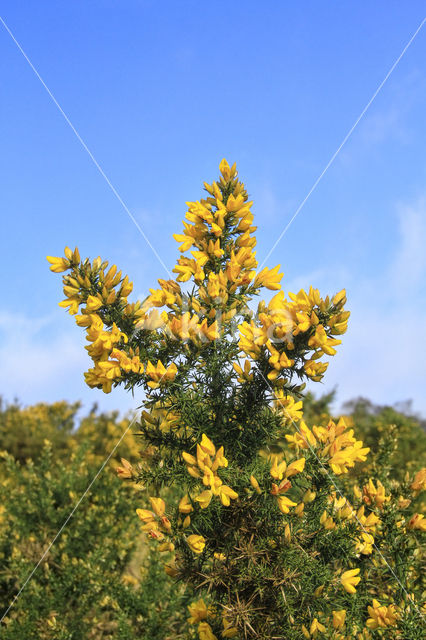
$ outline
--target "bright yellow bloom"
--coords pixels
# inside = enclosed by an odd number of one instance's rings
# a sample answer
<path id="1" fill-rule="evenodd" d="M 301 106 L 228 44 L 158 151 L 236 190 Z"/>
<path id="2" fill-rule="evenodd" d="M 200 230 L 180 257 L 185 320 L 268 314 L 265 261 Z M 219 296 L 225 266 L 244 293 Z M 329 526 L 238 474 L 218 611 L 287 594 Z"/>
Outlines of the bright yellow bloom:
<path id="1" fill-rule="evenodd" d="M 314 381 L 319 382 L 322 378 L 324 373 L 328 367 L 328 363 L 323 363 L 312 360 L 308 360 L 304 365 L 305 374 Z"/>
<path id="2" fill-rule="evenodd" d="M 303 472 L 305 465 L 306 459 L 303 457 L 293 462 L 288 466 L 286 471 L 285 474 L 287 478 L 292 477 L 292 476 L 297 474 Z"/>
<path id="3" fill-rule="evenodd" d="M 233 638 L 238 635 L 238 630 L 236 627 L 232 626 L 232 623 L 225 618 L 227 617 L 223 617 L 222 622 L 223 626 L 223 630 L 221 633 L 222 638 Z"/>
<path id="4" fill-rule="evenodd" d="M 292 422 L 298 422 L 303 416 L 303 402 L 301 401 L 296 402 L 293 397 L 288 395 L 284 397 L 283 391 L 280 389 L 275 392 L 275 399 L 274 405 L 277 410 L 281 410 L 283 418 Z"/>
<path id="5" fill-rule="evenodd" d="M 370 478 L 368 484 L 363 487 L 363 501 L 368 505 L 375 504 L 377 508 L 382 509 L 385 502 L 390 502 L 390 496 L 386 496 L 385 489 L 380 480 L 377 480 L 377 488 L 373 482 Z"/>
<path id="6" fill-rule="evenodd" d="M 205 540 L 202 536 L 193 534 L 194 535 L 190 535 L 187 539 L 187 542 L 190 548 L 193 552 L 197 554 L 201 554 L 203 551 L 205 547 Z"/>
<path id="7" fill-rule="evenodd" d="M 370 534 L 363 531 L 361 534 L 360 538 L 357 539 L 355 547 L 358 552 L 364 555 L 368 555 L 372 553 L 373 549 L 374 541 L 375 543 L 374 537 Z"/>
<path id="8" fill-rule="evenodd" d="M 230 181 L 236 174 L 236 164 L 234 163 L 231 168 L 225 158 L 224 157 L 220 163 L 219 168 L 219 169 L 222 175 L 226 182 Z"/>
<path id="9" fill-rule="evenodd" d="M 165 511 L 165 501 L 160 498 L 156 498 L 150 497 L 149 499 L 151 503 L 153 510 L 156 515 L 160 517 L 164 515 Z"/>
<path id="10" fill-rule="evenodd" d="M 342 629 L 345 623 L 346 615 L 346 611 L 347 610 L 344 609 L 340 610 L 334 610 L 332 611 L 333 619 L 333 628 L 338 630 Z"/>
<path id="11" fill-rule="evenodd" d="M 141 519 L 144 524 L 150 524 L 155 522 L 155 516 L 151 511 L 144 509 L 138 508 L 137 510 L 136 508 L 136 513 L 140 519 Z"/>
<path id="12" fill-rule="evenodd" d="M 202 620 L 206 620 L 209 614 L 209 609 L 202 598 L 197 601 L 189 605 L 188 608 L 190 615 L 188 619 L 188 624 L 196 624 Z"/>
<path id="13" fill-rule="evenodd" d="M 285 496 L 277 496 L 277 500 L 278 506 L 281 512 L 285 514 L 289 513 L 289 508 L 293 506 L 296 506 L 297 503 L 294 502 Z"/>
<path id="14" fill-rule="evenodd" d="M 87 299 L 85 311 L 88 313 L 91 313 L 98 310 L 102 305 L 102 300 L 92 295 L 89 295 Z"/>
<path id="15" fill-rule="evenodd" d="M 344 588 L 348 593 L 352 594 L 356 592 L 356 587 L 361 579 L 358 575 L 361 569 L 357 568 L 356 569 L 348 570 L 342 574 L 340 579 L 341 583 Z"/>
<path id="16" fill-rule="evenodd" d="M 282 480 L 283 477 L 287 467 L 286 461 L 285 460 L 281 461 L 278 465 L 278 460 L 276 455 L 274 455 L 273 458 L 272 465 L 270 470 L 270 474 L 274 479 L 278 480 Z"/>
<path id="17" fill-rule="evenodd" d="M 350 445 L 337 451 L 332 456 L 329 461 L 329 464 L 334 473 L 338 474 L 347 473 L 349 468 L 353 467 L 356 462 L 361 462 L 365 461 L 367 455 L 370 450 L 368 447 L 362 448 L 362 441 L 357 441 L 352 445 Z"/>
<path id="18" fill-rule="evenodd" d="M 202 439 L 200 445 L 204 452 L 211 456 L 215 455 L 216 451 L 215 447 L 211 440 L 204 434 L 202 434 Z"/>
<path id="19" fill-rule="evenodd" d="M 333 303 L 336 307 L 340 302 L 343 306 L 346 302 L 346 291 L 347 290 L 343 289 L 341 291 L 334 295 L 333 299 L 332 300 Z"/>
<path id="20" fill-rule="evenodd" d="M 423 514 L 415 513 L 412 517 L 407 524 L 407 529 L 417 530 L 415 529 L 417 529 L 423 532 L 426 532 L 426 519 L 425 519 Z"/>
<path id="21" fill-rule="evenodd" d="M 175 363 L 170 364 L 166 369 L 163 364 L 159 359 L 155 367 L 149 360 L 146 368 L 146 375 L 152 379 L 148 382 L 148 386 L 155 389 L 161 384 L 174 380 L 177 374 L 177 368 Z"/>
<path id="22" fill-rule="evenodd" d="M 410 486 L 411 489 L 416 492 L 422 491 L 426 489 L 426 467 L 418 471 L 415 476 L 413 481 Z"/>
<path id="23" fill-rule="evenodd" d="M 200 494 L 195 497 L 195 501 L 199 503 L 201 508 L 204 509 L 208 507 L 210 503 L 213 496 L 213 492 L 210 490 L 205 490 Z"/>
<path id="24" fill-rule="evenodd" d="M 320 520 L 320 524 L 327 530 L 333 530 L 336 526 L 336 524 L 331 516 L 328 515 L 326 510 L 324 510 L 321 516 Z"/>
<path id="25" fill-rule="evenodd" d="M 238 363 L 233 363 L 233 367 L 236 372 L 238 375 L 238 382 L 242 383 L 246 381 L 252 381 L 253 379 L 253 374 L 250 373 L 251 369 L 251 365 L 249 361 L 247 359 L 244 363 L 244 371 L 242 368 Z"/>
<path id="26" fill-rule="evenodd" d="M 180 513 L 187 514 L 192 513 L 193 509 L 192 505 L 190 504 L 188 495 L 186 495 L 180 500 L 178 508 Z"/>
<path id="27" fill-rule="evenodd" d="M 379 602 L 375 599 L 373 599 L 373 606 L 368 606 L 368 612 L 370 616 L 367 620 L 366 624 L 368 628 L 373 629 L 390 627 L 395 625 L 397 621 L 397 615 L 395 605 L 392 604 L 388 606 L 381 606 Z"/>
<path id="28" fill-rule="evenodd" d="M 228 486 L 224 485 L 222 485 L 218 488 L 217 493 L 217 495 L 219 495 L 221 501 L 224 506 L 229 506 L 230 504 L 230 500 L 232 499 L 236 499 L 238 498 L 238 494 L 232 489 Z"/>
<path id="29" fill-rule="evenodd" d="M 370 533 L 375 531 L 377 525 L 380 521 L 379 517 L 372 512 L 370 512 L 368 516 L 365 516 L 365 510 L 364 505 L 358 509 L 356 516 L 358 521 L 361 525 L 364 532 L 366 531 Z"/>
<path id="30" fill-rule="evenodd" d="M 132 478 L 133 476 L 134 471 L 132 466 L 131 463 L 124 458 L 121 458 L 121 464 L 124 466 L 120 467 L 117 467 L 116 470 L 118 477 L 123 478 Z"/>
<path id="31" fill-rule="evenodd" d="M 206 622 L 200 622 L 198 626 L 198 630 L 199 638 L 201 640 L 217 640 L 217 636 L 214 635 L 211 626 Z"/>
<path id="32" fill-rule="evenodd" d="M 336 355 L 336 350 L 333 346 L 341 344 L 341 340 L 340 340 L 327 336 L 325 329 L 323 325 L 319 324 L 316 328 L 315 333 L 308 341 L 308 346 L 318 349 L 323 353 L 330 355 Z"/>
<path id="33" fill-rule="evenodd" d="M 319 622 L 317 618 L 314 618 L 311 625 L 310 629 L 310 633 L 314 636 L 318 633 L 317 632 L 323 633 L 326 631 L 326 627 L 322 624 Z"/>
<path id="34" fill-rule="evenodd" d="M 60 273 L 65 271 L 69 269 L 71 265 L 69 259 L 59 257 L 47 256 L 47 259 L 51 264 L 50 270 L 55 273 Z"/>
<path id="35" fill-rule="evenodd" d="M 263 493 L 262 492 L 260 488 L 259 484 L 256 478 L 252 475 L 250 477 L 250 481 L 251 485 L 255 491 L 259 494 Z"/>
<path id="36" fill-rule="evenodd" d="M 256 289 L 263 286 L 271 290 L 279 290 L 281 285 L 279 284 L 284 274 L 279 273 L 280 265 L 278 265 L 272 269 L 266 267 L 260 272 L 256 276 L 253 285 Z"/>

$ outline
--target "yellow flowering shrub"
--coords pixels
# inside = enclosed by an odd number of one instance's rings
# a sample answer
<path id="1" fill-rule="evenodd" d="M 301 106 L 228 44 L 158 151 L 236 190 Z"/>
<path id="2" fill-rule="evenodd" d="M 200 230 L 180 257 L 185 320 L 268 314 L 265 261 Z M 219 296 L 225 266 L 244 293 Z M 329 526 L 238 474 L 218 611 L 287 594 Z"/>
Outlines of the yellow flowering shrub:
<path id="1" fill-rule="evenodd" d="M 303 392 L 307 381 L 320 382 L 347 329 L 346 291 L 323 297 L 316 288 L 287 294 L 282 290 L 280 266 L 258 268 L 251 201 L 235 167 L 222 160 L 219 180 L 205 185 L 206 197 L 188 204 L 183 233 L 175 235 L 181 254 L 173 270 L 176 279 L 161 280 L 145 301 L 129 302 L 131 283 L 114 267 L 98 258 L 92 262 L 67 248 L 64 258 L 49 257 L 52 271 L 65 273 L 63 305 L 86 332 L 91 366 L 85 375 L 88 386 L 101 388 L 107 393 L 120 384 L 145 398 L 139 429 L 144 448 L 144 463 L 134 467 L 128 462 L 119 473 L 146 486 L 147 498 L 138 497 L 137 513 L 148 540 L 164 558 L 164 570 L 171 580 L 185 584 L 193 598 L 188 623 L 200 640 L 227 638 L 368 638 L 422 638 L 421 538 L 426 520 L 417 509 L 425 476 L 421 470 L 397 484 L 389 480 L 384 463 L 378 477 L 368 459 L 370 449 L 356 433 L 356 426 L 346 417 L 309 422 L 303 415 Z M 266 289 L 274 292 L 273 297 L 254 306 L 253 299 Z"/>
<path id="2" fill-rule="evenodd" d="M 123 484 L 120 480 L 109 465 L 99 474 L 100 467 L 128 425 L 127 421 L 118 419 L 116 414 L 98 414 L 94 412 L 78 420 L 75 415 L 77 406 L 63 403 L 43 404 L 23 408 L 16 404 L 2 407 L 0 411 L 0 630 L 1 640 L 88 640 L 129 640 L 136 637 L 145 640 L 174 640 L 185 619 L 183 611 L 187 602 L 163 572 L 163 564 L 146 545 L 145 536 L 139 529 L 139 520 L 133 509 L 137 487 L 132 483 Z M 119 453 L 130 456 L 136 452 L 134 437 L 130 432 L 123 440 Z"/>

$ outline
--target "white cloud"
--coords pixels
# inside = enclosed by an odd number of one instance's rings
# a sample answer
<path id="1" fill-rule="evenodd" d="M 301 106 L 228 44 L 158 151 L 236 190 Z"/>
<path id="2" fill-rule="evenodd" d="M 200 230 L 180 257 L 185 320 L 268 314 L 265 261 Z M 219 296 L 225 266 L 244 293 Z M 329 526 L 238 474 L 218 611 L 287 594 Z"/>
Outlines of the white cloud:
<path id="1" fill-rule="evenodd" d="M 131 395 L 119 390 L 106 396 L 101 390 L 91 390 L 84 383 L 83 373 L 90 365 L 90 359 L 83 347 L 84 341 L 78 333 L 78 328 L 72 325 L 68 329 L 58 330 L 58 316 L 54 314 L 37 319 L 2 311 L 0 317 L 0 393 L 6 401 L 11 401 L 16 398 L 26 405 L 45 401 L 50 402 L 65 399 L 72 402 L 82 400 L 85 407 L 89 407 L 96 401 L 103 410 L 117 409 L 125 411 L 138 405 Z M 67 317 L 65 321 L 70 322 L 71 318 Z"/>
<path id="2" fill-rule="evenodd" d="M 374 402 L 391 404 L 413 398 L 413 408 L 426 416 L 426 398 L 424 392 L 424 385 L 426 370 L 426 350 L 423 334 L 426 327 L 426 302 L 421 290 L 426 277 L 426 198 L 420 198 L 413 204 L 398 206 L 400 226 L 399 246 L 389 267 L 367 281 L 352 284 L 353 296 L 347 307 L 351 310 L 348 333 L 344 335 L 336 356 L 332 358 L 324 382 L 326 391 L 337 385 L 339 403 L 362 394 Z"/>

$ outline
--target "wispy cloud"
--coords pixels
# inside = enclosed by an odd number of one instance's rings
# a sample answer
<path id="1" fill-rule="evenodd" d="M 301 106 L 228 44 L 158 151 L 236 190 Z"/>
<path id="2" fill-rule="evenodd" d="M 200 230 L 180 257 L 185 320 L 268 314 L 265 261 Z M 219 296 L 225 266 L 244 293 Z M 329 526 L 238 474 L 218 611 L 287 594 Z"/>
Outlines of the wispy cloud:
<path id="1" fill-rule="evenodd" d="M 424 249 L 426 245 L 426 198 L 421 198 L 412 203 L 398 206 L 399 220 L 399 245 L 389 266 L 367 280 L 351 284 L 352 298 L 348 304 L 351 314 L 348 333 L 344 336 L 338 353 L 331 361 L 324 386 L 327 390 L 334 386 L 338 386 L 338 401 L 342 402 L 362 394 L 377 403 L 393 403 L 413 398 L 413 408 L 426 415 L 426 400 L 424 392 L 424 383 L 426 371 L 426 349 L 424 345 L 423 334 L 426 324 L 426 301 L 422 292 L 426 276 L 426 259 Z"/>
<path id="2" fill-rule="evenodd" d="M 90 390 L 84 383 L 83 373 L 90 365 L 90 359 L 74 327 L 68 329 L 58 330 L 58 318 L 55 314 L 38 318 L 2 311 L 0 317 L 0 393 L 8 402 L 16 398 L 26 404 L 31 404 L 44 401 L 55 401 L 65 399 L 71 401 L 82 400 L 85 406 L 90 407 L 94 402 L 98 402 L 101 408 L 107 410 L 117 409 L 125 411 L 136 406 L 137 402 L 128 394 L 118 392 L 107 396 L 100 390 Z"/>

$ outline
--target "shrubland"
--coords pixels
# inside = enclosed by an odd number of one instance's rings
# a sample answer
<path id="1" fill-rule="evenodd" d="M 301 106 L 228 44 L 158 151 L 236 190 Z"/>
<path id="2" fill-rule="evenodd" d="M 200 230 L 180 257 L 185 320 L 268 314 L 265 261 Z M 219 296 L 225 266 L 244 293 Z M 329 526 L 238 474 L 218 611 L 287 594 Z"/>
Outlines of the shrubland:
<path id="1" fill-rule="evenodd" d="M 91 366 L 85 374 L 87 384 L 109 393 L 120 384 L 144 402 L 136 428 L 140 453 L 124 456 L 118 470 L 124 489 L 111 485 L 107 495 L 120 518 L 106 519 L 109 526 L 94 522 L 103 515 L 92 510 L 94 532 L 102 529 L 91 549 L 95 558 L 116 566 L 115 577 L 124 571 L 127 549 L 135 549 L 140 536 L 132 520 L 135 509 L 145 541 L 148 577 L 161 566 L 160 595 L 171 594 L 160 637 L 246 638 L 298 640 L 302 638 L 357 639 L 377 638 L 421 639 L 424 631 L 424 533 L 426 529 L 422 498 L 426 483 L 424 430 L 416 419 L 389 408 L 377 409 L 360 399 L 337 417 L 330 414 L 331 395 L 318 399 L 306 391 L 306 383 L 320 383 L 350 321 L 345 290 L 323 297 L 316 288 L 285 294 L 279 266 L 259 268 L 254 249 L 256 242 L 250 198 L 235 169 L 223 160 L 218 181 L 204 184 L 206 196 L 188 204 L 183 233 L 175 235 L 181 253 L 173 270 L 176 278 L 161 279 L 145 301 L 129 302 L 132 285 L 126 275 L 100 258 L 82 260 L 78 251 L 66 248 L 64 257 L 49 257 L 52 271 L 63 275 L 65 299 L 60 303 L 86 332 Z M 116 621 L 122 620 L 118 587 L 112 576 L 105 591 L 118 605 Z M 151 598 L 151 619 L 163 620 L 155 597 Z M 76 518 L 74 532 L 92 529 Z M 114 532 L 106 551 L 101 542 L 108 531 Z M 264 292 L 273 291 L 272 299 L 258 299 Z M 134 638 L 144 632 L 130 628 Z"/>

